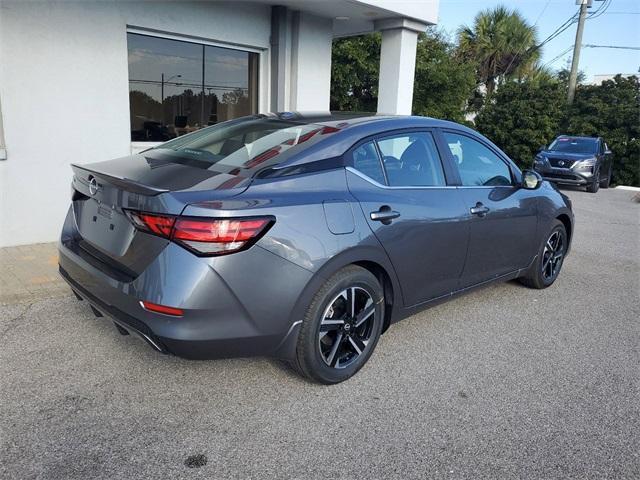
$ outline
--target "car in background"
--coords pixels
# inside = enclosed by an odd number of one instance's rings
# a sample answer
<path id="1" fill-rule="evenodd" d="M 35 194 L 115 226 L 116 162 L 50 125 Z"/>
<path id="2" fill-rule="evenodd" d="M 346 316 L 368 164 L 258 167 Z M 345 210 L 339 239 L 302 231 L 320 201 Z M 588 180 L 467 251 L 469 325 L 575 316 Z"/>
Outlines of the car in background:
<path id="1" fill-rule="evenodd" d="M 73 165 L 72 200 L 59 242 L 59 271 L 79 298 L 87 300 L 96 315 L 112 317 L 120 334 L 136 333 L 157 351 L 193 358 L 263 355 L 288 359 L 303 375 L 322 383 L 337 383 L 353 375 L 369 360 L 380 336 L 390 325 L 430 305 L 494 281 L 517 279 L 538 290 L 554 284 L 568 251 L 573 230 L 573 215 L 569 199 L 533 171 L 521 172 L 509 158 L 486 138 L 460 124 L 421 117 L 308 115 L 281 113 L 235 119 L 182 136 L 136 155 L 93 164 Z"/>
<path id="2" fill-rule="evenodd" d="M 594 193 L 598 191 L 599 187 L 608 188 L 612 178 L 612 152 L 601 137 L 587 137 L 560 135 L 547 147 L 543 146 L 534 158 L 533 169 L 545 179 L 558 184 L 585 186 L 588 192 Z"/>

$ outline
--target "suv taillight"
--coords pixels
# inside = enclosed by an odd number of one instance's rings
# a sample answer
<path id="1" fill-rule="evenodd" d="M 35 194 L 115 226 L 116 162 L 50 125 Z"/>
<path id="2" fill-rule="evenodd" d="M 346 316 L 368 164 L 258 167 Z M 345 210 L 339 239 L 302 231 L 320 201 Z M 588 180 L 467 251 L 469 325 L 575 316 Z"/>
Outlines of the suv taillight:
<path id="1" fill-rule="evenodd" d="M 185 247 L 198 255 L 205 256 L 219 255 L 237 252 L 248 248 L 262 236 L 274 222 L 273 217 L 228 218 L 230 219 L 198 217 L 178 217 L 125 210 L 126 213 L 136 228 L 139 230 L 166 238 Z"/>

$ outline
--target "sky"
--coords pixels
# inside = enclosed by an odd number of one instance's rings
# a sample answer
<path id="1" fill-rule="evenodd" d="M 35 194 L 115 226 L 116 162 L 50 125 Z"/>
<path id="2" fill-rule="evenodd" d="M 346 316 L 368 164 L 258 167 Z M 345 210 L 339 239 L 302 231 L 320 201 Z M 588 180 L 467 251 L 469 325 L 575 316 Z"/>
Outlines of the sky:
<path id="1" fill-rule="evenodd" d="M 536 24 L 538 32 L 538 41 L 545 39 L 574 14 L 580 8 L 573 0 L 440 0 L 438 26 L 453 36 L 461 25 L 472 26 L 475 15 L 484 9 L 502 5 L 518 10 L 531 24 Z M 601 16 L 586 21 L 582 44 L 625 46 L 640 47 L 640 0 L 611 0 L 609 7 Z M 579 68 L 586 74 L 585 82 L 591 82 L 595 74 L 637 73 L 640 68 L 640 50 L 628 50 L 583 47 L 580 56 Z M 575 23 L 565 31 L 543 47 L 542 64 L 555 60 L 547 66 L 554 70 L 564 67 L 571 58 L 572 50 L 555 59 L 574 44 L 577 24 Z M 596 0 L 588 11 L 594 11 L 603 4 Z"/>

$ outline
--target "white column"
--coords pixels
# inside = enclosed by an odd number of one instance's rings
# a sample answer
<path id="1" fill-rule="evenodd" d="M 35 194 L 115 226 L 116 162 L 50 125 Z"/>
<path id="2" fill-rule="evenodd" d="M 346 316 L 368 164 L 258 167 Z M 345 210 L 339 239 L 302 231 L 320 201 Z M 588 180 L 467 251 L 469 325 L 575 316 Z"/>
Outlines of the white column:
<path id="1" fill-rule="evenodd" d="M 272 8 L 271 61 L 271 111 L 328 111 L 330 98 L 331 56 L 333 25 L 332 19 L 320 17 L 304 12 L 290 10 L 286 7 L 276 6 Z"/>
<path id="2" fill-rule="evenodd" d="M 293 17 L 292 40 L 290 101 L 291 109 L 297 111 L 328 111 L 330 100 L 332 36 L 333 26 L 331 19 L 316 16 L 302 12 L 295 12 Z"/>
<path id="3" fill-rule="evenodd" d="M 382 30 L 382 38 L 378 94 L 378 113 L 389 114 L 410 115 L 412 111 L 412 104 L 414 85 L 417 38 L 419 32 L 425 30 L 426 25 L 408 19 L 393 19 L 376 22 L 376 29 Z"/>
<path id="4" fill-rule="evenodd" d="M 271 39 L 271 52 L 270 56 L 271 64 L 271 83 L 270 81 L 271 95 L 270 110 L 274 112 L 289 111 L 290 84 L 291 70 L 291 13 L 286 7 L 280 6 L 272 6 Z"/>

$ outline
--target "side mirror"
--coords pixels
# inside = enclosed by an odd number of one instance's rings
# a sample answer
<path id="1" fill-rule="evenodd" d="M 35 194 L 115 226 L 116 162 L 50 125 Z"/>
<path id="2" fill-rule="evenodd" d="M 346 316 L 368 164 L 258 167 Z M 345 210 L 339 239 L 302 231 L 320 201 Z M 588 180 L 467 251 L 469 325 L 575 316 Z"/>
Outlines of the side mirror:
<path id="1" fill-rule="evenodd" d="M 612 155 L 613 152 L 609 149 L 606 149 L 604 153 L 606 155 Z"/>
<path id="2" fill-rule="evenodd" d="M 541 176 L 536 172 L 532 170 L 525 170 L 522 174 L 522 187 L 525 189 L 533 190 L 538 188 L 541 184 L 543 180 Z"/>
<path id="3" fill-rule="evenodd" d="M 547 147 L 544 145 L 543 145 L 538 148 L 538 152 L 540 152 L 546 150 Z"/>

